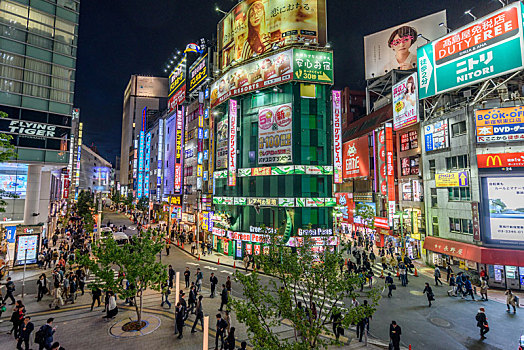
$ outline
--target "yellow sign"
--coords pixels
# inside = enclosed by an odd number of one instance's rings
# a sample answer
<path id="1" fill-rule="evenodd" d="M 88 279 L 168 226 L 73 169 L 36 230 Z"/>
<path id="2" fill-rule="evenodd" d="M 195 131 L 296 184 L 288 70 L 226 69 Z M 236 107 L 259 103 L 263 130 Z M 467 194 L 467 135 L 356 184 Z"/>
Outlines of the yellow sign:
<path id="1" fill-rule="evenodd" d="M 464 172 L 445 173 L 439 174 L 435 174 L 435 179 L 436 187 L 468 187 L 468 174 L 465 170 Z"/>
<path id="2" fill-rule="evenodd" d="M 181 205 L 181 197 L 179 196 L 173 196 L 171 197 L 170 198 L 170 204 L 175 205 Z"/>

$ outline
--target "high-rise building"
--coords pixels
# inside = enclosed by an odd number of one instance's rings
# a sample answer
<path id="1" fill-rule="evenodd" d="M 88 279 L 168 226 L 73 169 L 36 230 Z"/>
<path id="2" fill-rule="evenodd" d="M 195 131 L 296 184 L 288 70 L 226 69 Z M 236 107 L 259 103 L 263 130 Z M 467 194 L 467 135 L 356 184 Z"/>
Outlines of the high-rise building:
<path id="1" fill-rule="evenodd" d="M 137 173 L 140 154 L 140 133 L 146 131 L 146 126 L 147 118 L 166 108 L 167 104 L 168 88 L 168 79 L 163 77 L 154 77 L 148 76 L 132 75 L 126 88 L 124 95 L 122 127 L 121 153 L 120 164 L 120 186 L 124 187 L 124 191 L 136 191 L 136 183 Z"/>
<path id="2" fill-rule="evenodd" d="M 79 175 L 79 184 L 78 188 L 80 191 L 85 190 L 92 192 L 110 193 L 110 179 L 112 167 L 111 163 L 106 160 L 96 152 L 96 147 L 89 147 L 83 144 L 81 146 L 80 168 Z"/>
<path id="3" fill-rule="evenodd" d="M 0 132 L 9 134 L 13 136 L 12 142 L 16 148 L 17 157 L 9 164 L 5 164 L 0 168 L 1 186 L 4 191 L 14 192 L 19 198 L 7 197 L 8 206 L 1 220 L 28 224 L 47 223 L 50 194 L 62 169 L 70 162 L 72 114 L 78 34 L 79 8 L 80 0 L 32 1 L 14 1 L 0 0 L 0 111 L 7 113 L 7 117 L 0 120 Z"/>

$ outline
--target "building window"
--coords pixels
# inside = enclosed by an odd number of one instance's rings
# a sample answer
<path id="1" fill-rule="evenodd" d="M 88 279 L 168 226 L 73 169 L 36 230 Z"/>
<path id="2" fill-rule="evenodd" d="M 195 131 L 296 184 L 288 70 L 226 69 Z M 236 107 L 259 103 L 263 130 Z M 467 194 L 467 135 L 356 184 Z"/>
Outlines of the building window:
<path id="1" fill-rule="evenodd" d="M 436 161 L 434 160 L 429 160 L 429 169 L 431 177 L 431 179 L 433 179 L 435 178 L 436 166 Z"/>
<path id="2" fill-rule="evenodd" d="M 433 208 L 438 206 L 437 194 L 437 190 L 436 188 L 432 188 L 430 189 L 431 195 L 431 207 L 433 207 Z"/>
<path id="3" fill-rule="evenodd" d="M 448 197 L 449 201 L 470 201 L 471 199 L 470 188 L 468 187 L 452 187 L 448 188 Z"/>
<path id="4" fill-rule="evenodd" d="M 460 156 L 447 157 L 446 160 L 446 166 L 447 170 L 449 170 L 464 169 L 469 167 L 468 159 L 468 155 L 458 155 Z"/>
<path id="5" fill-rule="evenodd" d="M 450 232 L 460 233 L 465 234 L 473 234 L 473 229 L 472 220 L 466 219 L 453 218 L 449 218 L 450 228 Z"/>
<path id="6" fill-rule="evenodd" d="M 466 134 L 467 130 L 466 129 L 466 121 L 462 121 L 457 123 L 452 124 L 452 133 L 453 137 L 458 136 L 460 136 Z"/>
<path id="7" fill-rule="evenodd" d="M 438 218 L 439 217 L 436 216 L 432 217 L 432 222 L 433 236 L 439 236 L 439 225 Z"/>

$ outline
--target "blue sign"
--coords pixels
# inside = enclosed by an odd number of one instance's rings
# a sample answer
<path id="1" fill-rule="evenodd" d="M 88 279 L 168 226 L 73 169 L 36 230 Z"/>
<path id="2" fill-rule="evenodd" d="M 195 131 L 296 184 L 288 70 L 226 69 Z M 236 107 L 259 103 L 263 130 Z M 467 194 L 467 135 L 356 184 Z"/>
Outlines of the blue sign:
<path id="1" fill-rule="evenodd" d="M 203 152 L 203 156 L 204 160 L 208 160 L 208 150 L 204 150 Z"/>
<path id="2" fill-rule="evenodd" d="M 203 154 L 202 152 L 198 152 L 197 161 L 198 164 L 202 164 L 203 162 Z"/>
<path id="3" fill-rule="evenodd" d="M 463 171 L 465 172 L 459 172 L 459 187 L 467 187 L 468 185 L 468 175 L 467 171 Z"/>
<path id="4" fill-rule="evenodd" d="M 431 151 L 444 149 L 449 147 L 448 120 L 444 120 L 431 124 L 424 126 L 425 141 L 426 151 Z"/>
<path id="5" fill-rule="evenodd" d="M 208 139 L 209 137 L 209 129 L 205 129 L 204 132 L 204 139 Z"/>
<path id="6" fill-rule="evenodd" d="M 203 181 L 208 181 L 208 171 L 204 171 L 203 174 Z"/>
<path id="7" fill-rule="evenodd" d="M 205 92 L 204 98 L 207 99 L 209 98 L 209 88 L 207 88 L 206 87 Z"/>
<path id="8" fill-rule="evenodd" d="M 202 128 L 198 128 L 198 138 L 199 140 L 203 139 L 204 135 L 203 130 Z"/>
<path id="9" fill-rule="evenodd" d="M 6 233 L 5 238 L 8 243 L 15 243 L 16 233 L 16 226 L 6 226 Z"/>

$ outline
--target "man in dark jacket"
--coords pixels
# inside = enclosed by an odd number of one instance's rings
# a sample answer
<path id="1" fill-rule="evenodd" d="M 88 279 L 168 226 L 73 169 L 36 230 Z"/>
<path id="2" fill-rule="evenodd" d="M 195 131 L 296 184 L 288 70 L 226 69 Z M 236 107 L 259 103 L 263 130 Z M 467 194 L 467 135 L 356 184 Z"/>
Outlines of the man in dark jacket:
<path id="1" fill-rule="evenodd" d="M 221 340 L 221 346 L 220 350 L 224 348 L 224 334 L 226 330 L 228 325 L 226 321 L 222 318 L 221 314 L 219 313 L 220 314 L 216 314 L 216 321 L 217 319 L 216 326 L 216 327 L 215 349 L 218 349 L 218 343 L 219 337 Z"/>
<path id="2" fill-rule="evenodd" d="M 393 350 L 400 350 L 400 337 L 402 333 L 401 331 L 401 327 L 397 325 L 396 321 L 392 321 L 390 325 L 390 337 L 391 343 L 393 346 Z"/>
<path id="3" fill-rule="evenodd" d="M 173 265 L 169 265 L 168 271 L 169 281 L 169 288 L 173 288 L 173 283 L 175 276 L 175 272 L 172 266 Z"/>
<path id="4" fill-rule="evenodd" d="M 214 298 L 215 296 L 215 288 L 217 283 L 218 285 L 218 280 L 214 273 L 211 273 L 210 279 L 211 289 L 211 296 L 209 297 Z"/>
<path id="5" fill-rule="evenodd" d="M 226 305 L 226 309 L 227 309 L 228 297 L 228 292 L 226 288 L 225 284 L 222 285 L 223 288 L 221 292 L 221 304 L 219 309 L 217 310 L 222 311 L 223 311 L 223 306 Z"/>
<path id="6" fill-rule="evenodd" d="M 184 325 L 185 313 L 184 309 L 180 302 L 178 302 L 176 308 L 176 314 L 175 318 L 177 329 L 179 336 L 176 338 L 181 339 L 183 338 L 183 329 Z"/>
<path id="7" fill-rule="evenodd" d="M 485 335 L 489 330 L 487 319 L 484 308 L 480 308 L 476 316 L 477 326 L 480 330 L 480 333 L 481 339 L 486 339 Z"/>
<path id="8" fill-rule="evenodd" d="M 186 288 L 189 288 L 190 284 L 190 278 L 191 272 L 190 272 L 188 267 L 187 266 L 185 272 L 184 270 L 184 275 Z"/>
<path id="9" fill-rule="evenodd" d="M 39 350 L 48 349 L 50 349 L 53 343 L 53 336 L 56 330 L 57 329 L 53 327 L 53 324 L 54 318 L 49 318 L 46 324 L 41 327 L 44 333 L 43 339 L 44 339 L 43 343 L 39 344 Z"/>
<path id="10" fill-rule="evenodd" d="M 388 288 L 388 297 L 392 297 L 392 290 L 397 287 L 394 287 L 394 282 L 392 276 L 391 278 L 391 273 L 388 273 L 388 275 L 385 279 L 385 284 Z"/>
<path id="11" fill-rule="evenodd" d="M 7 282 L 5 283 L 6 287 L 6 293 L 4 298 L 3 300 L 4 304 L 8 298 L 10 298 L 12 302 L 11 302 L 10 306 L 11 305 L 15 304 L 15 299 L 13 295 L 14 291 L 15 291 L 15 287 L 14 283 L 11 279 L 11 277 L 7 277 Z"/>
<path id="12" fill-rule="evenodd" d="M 22 347 L 22 343 L 26 344 L 25 345 L 25 350 L 29 350 L 29 346 L 30 336 L 32 332 L 34 329 L 34 324 L 29 320 L 32 319 L 29 316 L 25 317 L 21 326 L 20 327 L 19 335 L 18 339 L 17 348 L 19 350 L 23 350 Z"/>

